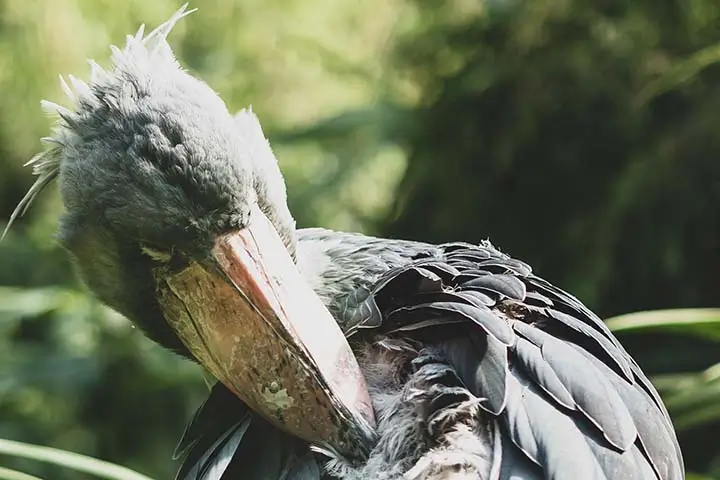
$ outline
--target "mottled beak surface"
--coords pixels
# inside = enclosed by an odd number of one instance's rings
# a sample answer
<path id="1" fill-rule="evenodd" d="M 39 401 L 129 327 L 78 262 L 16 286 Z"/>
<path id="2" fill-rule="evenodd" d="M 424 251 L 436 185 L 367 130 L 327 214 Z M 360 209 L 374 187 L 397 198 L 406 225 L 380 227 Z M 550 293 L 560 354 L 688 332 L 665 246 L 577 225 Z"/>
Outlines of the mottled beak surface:
<path id="1" fill-rule="evenodd" d="M 158 267 L 155 271 L 158 298 L 167 321 L 190 351 L 202 365 L 254 410 L 279 427 L 313 444 L 353 456 L 366 454 L 373 442 L 375 421 L 364 378 L 349 346 L 335 320 L 303 279 L 274 228 L 260 210 L 255 209 L 248 228 L 215 239 L 210 259 L 185 261 L 180 265 Z"/>

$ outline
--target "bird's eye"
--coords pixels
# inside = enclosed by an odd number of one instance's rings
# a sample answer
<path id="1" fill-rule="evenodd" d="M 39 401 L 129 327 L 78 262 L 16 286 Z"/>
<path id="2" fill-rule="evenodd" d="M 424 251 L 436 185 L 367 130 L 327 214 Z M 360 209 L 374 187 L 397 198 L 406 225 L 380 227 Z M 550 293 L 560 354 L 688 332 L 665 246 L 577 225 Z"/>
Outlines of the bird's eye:
<path id="1" fill-rule="evenodd" d="M 157 248 L 150 246 L 146 244 L 142 244 L 140 248 L 142 252 L 153 260 L 160 263 L 169 263 L 172 258 L 172 253 L 159 250 Z"/>

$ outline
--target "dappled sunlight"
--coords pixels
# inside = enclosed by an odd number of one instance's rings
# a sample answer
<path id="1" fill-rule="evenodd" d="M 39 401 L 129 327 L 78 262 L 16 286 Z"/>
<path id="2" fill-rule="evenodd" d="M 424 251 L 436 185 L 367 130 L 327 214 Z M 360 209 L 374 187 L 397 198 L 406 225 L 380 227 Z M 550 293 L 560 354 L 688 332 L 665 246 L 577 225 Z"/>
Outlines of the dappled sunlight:
<path id="1" fill-rule="evenodd" d="M 603 318 L 641 310 L 608 323 L 660 391 L 676 424 L 688 471 L 720 479 L 720 318 L 717 313 L 720 252 L 720 4 L 712 0 L 630 3 L 613 0 L 596 5 L 582 0 L 492 1 L 367 0 L 363 2 L 255 0 L 206 0 L 189 3 L 200 10 L 178 24 L 168 39 L 182 66 L 217 92 L 233 113 L 252 104 L 287 181 L 288 204 L 299 227 L 313 226 L 434 242 L 491 240 L 501 250 L 528 262 L 538 274 L 573 293 Z M 55 185 L 43 192 L 0 244 L 0 438 L 67 450 L 120 464 L 156 479 L 170 478 L 180 464 L 170 456 L 186 422 L 214 382 L 202 369 L 148 340 L 138 328 L 91 296 L 55 239 L 62 206 Z M 39 138 L 49 135 L 52 120 L 40 108 L 41 98 L 66 105 L 57 75 L 90 78 L 89 57 L 108 67 L 111 44 L 119 45 L 144 22 L 148 32 L 178 9 L 177 1 L 60 0 L 49 2 L 6 0 L 0 9 L 0 230 L 35 178 L 24 164 L 43 148 Z M 12 459 L 0 444 L 0 465 L 52 480 L 96 478 L 28 459 Z"/>

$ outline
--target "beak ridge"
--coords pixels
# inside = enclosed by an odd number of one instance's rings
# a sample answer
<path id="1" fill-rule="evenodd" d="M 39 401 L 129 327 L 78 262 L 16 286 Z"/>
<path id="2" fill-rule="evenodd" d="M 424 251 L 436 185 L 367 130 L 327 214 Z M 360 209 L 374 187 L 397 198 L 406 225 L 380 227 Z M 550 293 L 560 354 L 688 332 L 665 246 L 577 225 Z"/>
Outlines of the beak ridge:
<path id="1" fill-rule="evenodd" d="M 218 237 L 212 250 L 212 267 L 193 261 L 178 271 L 163 266 L 156 270 L 158 299 L 168 322 L 198 361 L 255 411 L 277 426 L 315 445 L 329 446 L 344 454 L 365 456 L 374 441 L 374 414 L 364 378 L 354 355 L 335 320 L 301 276 L 274 228 L 258 208 L 252 212 L 250 224 L 245 229 Z"/>

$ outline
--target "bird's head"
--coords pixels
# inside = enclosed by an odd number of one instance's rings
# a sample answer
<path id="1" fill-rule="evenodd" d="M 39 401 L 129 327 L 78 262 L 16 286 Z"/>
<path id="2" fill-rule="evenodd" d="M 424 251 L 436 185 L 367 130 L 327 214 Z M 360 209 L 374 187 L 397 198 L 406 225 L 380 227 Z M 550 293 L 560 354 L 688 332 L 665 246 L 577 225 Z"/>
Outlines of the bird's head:
<path id="1" fill-rule="evenodd" d="M 343 388 L 340 376 L 357 375 L 360 371 L 336 323 L 299 276 L 292 262 L 295 252 L 295 225 L 286 203 L 285 186 L 275 158 L 254 114 L 247 109 L 232 117 L 223 101 L 208 85 L 182 70 L 165 38 L 174 25 L 188 13 L 184 7 L 168 21 L 146 36 L 142 30 L 128 38 L 123 49 L 113 48 L 111 68 L 104 69 L 92 62 L 91 80 L 87 83 L 73 78 L 62 86 L 73 105 L 68 108 L 44 101 L 45 108 L 60 117 L 52 136 L 44 139 L 51 146 L 31 161 L 39 177 L 13 215 L 21 214 L 41 189 L 57 177 L 64 209 L 57 238 L 68 251 L 86 284 L 101 300 L 139 325 L 151 338 L 170 349 L 195 358 L 246 401 L 266 414 L 288 417 L 288 410 L 304 402 L 298 375 L 316 379 L 316 388 L 330 388 L 346 404 L 366 403 L 361 416 L 373 421 L 363 382 Z M 288 351 L 295 364 L 280 361 Z M 292 425 L 283 427 L 299 434 Z"/>
<path id="2" fill-rule="evenodd" d="M 43 109 L 60 117 L 52 136 L 43 139 L 50 147 L 31 161 L 39 177 L 15 213 L 22 213 L 42 188 L 57 177 L 64 209 L 58 235 L 61 245 L 71 254 L 83 278 L 98 297 L 148 330 L 149 335 L 166 344 L 167 334 L 159 331 L 164 323 L 147 317 L 157 313 L 153 288 L 147 288 L 151 267 L 170 260 L 175 253 L 196 257 L 207 255 L 218 236 L 247 228 L 257 211 L 271 221 L 290 254 L 294 255 L 296 229 L 285 200 L 285 186 L 273 154 L 255 115 L 247 109 L 232 117 L 223 101 L 208 85 L 182 70 L 165 38 L 177 21 L 190 12 L 180 10 L 167 22 L 144 37 L 142 28 L 135 36 L 128 36 L 124 49 L 112 48 L 112 68 L 105 70 L 92 61 L 90 82 L 86 83 L 71 76 L 69 84 L 62 79 L 62 87 L 73 104 L 68 108 L 44 100 Z"/>

